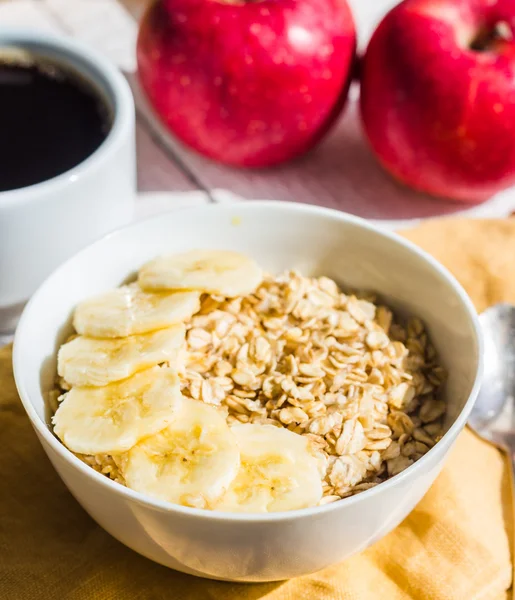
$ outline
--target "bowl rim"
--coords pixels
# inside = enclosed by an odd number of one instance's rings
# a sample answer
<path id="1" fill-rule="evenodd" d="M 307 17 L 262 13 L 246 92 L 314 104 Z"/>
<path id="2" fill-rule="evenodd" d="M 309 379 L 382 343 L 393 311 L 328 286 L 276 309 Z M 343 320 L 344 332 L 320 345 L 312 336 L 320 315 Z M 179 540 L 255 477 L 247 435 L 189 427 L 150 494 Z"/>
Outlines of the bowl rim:
<path id="1" fill-rule="evenodd" d="M 13 349 L 13 368 L 16 385 L 24 408 L 36 432 L 68 465 L 105 489 L 140 505 L 168 513 L 209 520 L 248 523 L 254 522 L 258 523 L 284 521 L 289 521 L 326 514 L 366 500 L 381 493 L 423 470 L 436 448 L 449 445 L 466 424 L 479 390 L 483 373 L 483 340 L 477 312 L 471 300 L 459 282 L 447 269 L 428 253 L 411 242 L 395 233 L 379 227 L 359 217 L 333 209 L 305 204 L 273 200 L 249 200 L 244 202 L 224 203 L 214 203 L 191 207 L 184 207 L 142 219 L 114 230 L 71 256 L 51 273 L 38 288 L 24 309 L 15 334 Z M 410 252 L 417 255 L 432 267 L 435 272 L 453 289 L 469 319 L 475 336 L 474 342 L 477 354 L 476 374 L 469 396 L 462 409 L 446 433 L 424 456 L 400 473 L 377 485 L 360 493 L 329 504 L 294 510 L 269 513 L 243 513 L 201 509 L 179 505 L 151 498 L 114 481 L 89 466 L 72 453 L 54 434 L 36 412 L 24 383 L 22 341 L 29 335 L 26 324 L 33 307 L 38 301 L 39 295 L 65 267 L 94 247 L 104 244 L 108 239 L 121 235 L 127 235 L 145 224 L 179 212 L 243 211 L 256 208 L 270 211 L 283 210 L 328 217 L 332 220 L 348 223 L 369 231 L 383 238 L 389 243 L 400 245 Z"/>

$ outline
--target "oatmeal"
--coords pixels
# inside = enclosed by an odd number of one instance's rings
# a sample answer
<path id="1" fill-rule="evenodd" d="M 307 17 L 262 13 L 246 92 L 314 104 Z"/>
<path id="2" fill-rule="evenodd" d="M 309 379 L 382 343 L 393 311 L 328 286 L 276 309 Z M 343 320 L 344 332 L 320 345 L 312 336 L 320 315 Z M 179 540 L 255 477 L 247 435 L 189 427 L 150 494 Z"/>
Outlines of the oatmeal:
<path id="1" fill-rule="evenodd" d="M 328 458 L 328 466 L 324 480 L 324 503 L 348 496 L 371 487 L 400 472 L 427 452 L 441 436 L 445 403 L 437 397 L 444 375 L 421 322 L 413 317 L 404 328 L 387 307 L 375 304 L 375 297 L 360 298 L 343 293 L 335 282 L 325 277 L 308 278 L 292 271 L 277 277 L 268 276 L 254 293 L 241 298 L 227 299 L 210 295 L 204 297 L 200 310 L 187 325 L 186 345 L 188 353 L 182 388 L 184 394 L 210 404 L 221 405 L 227 409 L 229 423 L 268 423 L 308 437 Z"/>
<path id="2" fill-rule="evenodd" d="M 138 282 L 83 303 L 77 308 L 75 323 L 79 337 L 64 345 L 59 354 L 59 369 L 64 394 L 54 419 L 54 430 L 63 442 L 93 468 L 117 481 L 156 498 L 202 508 L 254 512 L 292 509 L 333 502 L 372 487 L 399 473 L 425 454 L 439 439 L 446 407 L 438 392 L 445 376 L 421 321 L 415 317 L 403 324 L 371 294 L 344 293 L 329 277 L 308 278 L 292 270 L 278 276 L 264 275 L 253 261 L 235 253 L 198 251 L 155 260 L 141 268 Z M 97 331 L 138 333 L 112 339 L 91 337 Z"/>

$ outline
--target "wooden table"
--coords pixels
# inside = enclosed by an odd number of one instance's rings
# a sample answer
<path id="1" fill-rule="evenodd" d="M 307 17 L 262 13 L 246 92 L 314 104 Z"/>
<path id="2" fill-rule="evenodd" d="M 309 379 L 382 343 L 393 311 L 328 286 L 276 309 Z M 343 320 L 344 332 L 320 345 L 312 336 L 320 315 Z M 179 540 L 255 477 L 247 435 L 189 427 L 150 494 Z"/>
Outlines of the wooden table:
<path id="1" fill-rule="evenodd" d="M 367 218 L 377 220 L 389 228 L 407 226 L 423 218 L 462 214 L 477 216 L 505 216 L 515 210 L 515 194 L 512 189 L 500 194 L 481 206 L 466 210 L 461 205 L 433 199 L 415 193 L 393 182 L 379 167 L 364 142 L 356 109 L 357 87 L 352 88 L 347 109 L 329 136 L 310 154 L 283 167 L 260 171 L 240 170 L 226 167 L 205 159 L 187 149 L 164 132 L 139 94 L 136 86 L 134 49 L 137 30 L 137 20 L 146 5 L 146 0 L 23 0 L 0 0 L 0 25 L 11 24 L 40 27 L 72 35 L 92 45 L 120 67 L 134 87 L 137 106 L 138 183 L 141 194 L 138 215 L 145 215 L 186 203 L 231 201 L 237 199 L 276 199 L 318 204 L 351 212 Z M 358 27 L 360 47 L 364 47 L 377 22 L 397 0 L 350 0 Z"/>

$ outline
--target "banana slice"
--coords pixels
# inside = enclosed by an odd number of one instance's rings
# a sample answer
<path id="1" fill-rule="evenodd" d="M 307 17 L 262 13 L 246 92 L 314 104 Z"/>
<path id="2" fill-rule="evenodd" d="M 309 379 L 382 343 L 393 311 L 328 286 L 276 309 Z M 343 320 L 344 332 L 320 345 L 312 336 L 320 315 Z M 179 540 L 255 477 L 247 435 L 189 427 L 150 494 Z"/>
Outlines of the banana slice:
<path id="1" fill-rule="evenodd" d="M 193 250 L 188 252 L 171 256 L 160 257 L 143 266 L 140 271 L 138 280 L 142 288 L 148 290 L 167 290 L 190 289 L 232 297 L 249 294 L 254 291 L 261 282 L 263 277 L 262 270 L 253 260 L 236 252 L 216 250 Z"/>
<path id="2" fill-rule="evenodd" d="M 281 429 L 271 425 L 243 424 L 230 427 L 240 447 L 241 465 L 238 474 L 225 495 L 215 508 L 222 511 L 258 513 L 295 510 L 317 505 L 322 497 L 323 462 L 311 450 L 309 440 L 286 429 Z"/>
<path id="3" fill-rule="evenodd" d="M 144 440 L 132 448 L 122 459 L 120 466 L 127 485 L 131 488 L 155 498 L 178 504 L 208 508 L 222 496 L 238 472 L 239 464 L 239 452 L 237 444 L 223 416 L 214 408 L 199 401 L 184 398 L 181 411 L 168 427 L 156 435 Z"/>
<path id="4" fill-rule="evenodd" d="M 100 338 L 125 337 L 130 335 L 144 333 L 165 328 L 189 318 L 200 309 L 200 294 L 194 291 L 162 294 L 146 293 L 136 284 L 131 284 L 110 291 L 80 303 L 75 310 L 73 324 L 79 334 Z"/>
<path id="5" fill-rule="evenodd" d="M 184 343 L 185 335 L 185 325 L 181 323 L 162 330 L 150 333 L 115 339 L 98 339 L 79 336 L 62 346 L 58 353 L 58 373 L 70 386 L 104 386 L 110 383 L 127 378 L 137 372 L 164 362 L 178 370 L 179 352 Z"/>
<path id="6" fill-rule="evenodd" d="M 183 399 L 180 389 L 180 381 L 174 369 L 154 367 L 141 372 L 126 380 L 103 387 L 75 387 L 66 393 L 53 418 L 54 432 L 71 451 L 83 454 L 109 454 L 127 451 L 144 437 L 157 433 L 169 424 L 180 407 Z"/>

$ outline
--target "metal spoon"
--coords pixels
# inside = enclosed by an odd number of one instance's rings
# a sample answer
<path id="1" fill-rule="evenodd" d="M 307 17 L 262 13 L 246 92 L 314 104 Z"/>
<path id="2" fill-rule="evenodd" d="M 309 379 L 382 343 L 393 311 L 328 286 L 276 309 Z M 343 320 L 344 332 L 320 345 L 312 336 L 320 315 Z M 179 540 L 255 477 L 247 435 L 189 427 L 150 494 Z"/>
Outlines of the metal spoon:
<path id="1" fill-rule="evenodd" d="M 484 336 L 484 356 L 485 364 L 484 379 L 476 402 L 470 416 L 469 425 L 482 437 L 509 450 L 512 457 L 512 462 L 515 470 L 515 306 L 504 304 L 498 304 L 486 310 L 479 317 Z"/>

